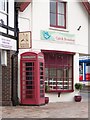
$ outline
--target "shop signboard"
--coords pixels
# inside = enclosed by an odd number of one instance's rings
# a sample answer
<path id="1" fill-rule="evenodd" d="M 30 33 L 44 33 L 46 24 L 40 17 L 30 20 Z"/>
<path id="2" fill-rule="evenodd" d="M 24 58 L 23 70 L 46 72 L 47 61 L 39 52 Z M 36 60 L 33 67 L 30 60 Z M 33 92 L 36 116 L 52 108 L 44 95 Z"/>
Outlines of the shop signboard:
<path id="1" fill-rule="evenodd" d="M 27 32 L 20 32 L 19 35 L 19 48 L 22 49 L 27 49 L 31 48 L 31 32 L 29 31 L 30 32 L 25 31 Z"/>
<path id="2" fill-rule="evenodd" d="M 0 36 L 0 49 L 9 50 L 15 50 L 16 52 L 17 49 L 16 40 L 2 36 Z"/>
<path id="3" fill-rule="evenodd" d="M 67 32 L 67 33 L 59 31 L 60 32 L 50 31 L 41 30 L 40 33 L 41 40 L 45 40 L 49 41 L 58 42 L 70 43 L 74 44 L 75 42 L 75 34 L 71 34 Z"/>

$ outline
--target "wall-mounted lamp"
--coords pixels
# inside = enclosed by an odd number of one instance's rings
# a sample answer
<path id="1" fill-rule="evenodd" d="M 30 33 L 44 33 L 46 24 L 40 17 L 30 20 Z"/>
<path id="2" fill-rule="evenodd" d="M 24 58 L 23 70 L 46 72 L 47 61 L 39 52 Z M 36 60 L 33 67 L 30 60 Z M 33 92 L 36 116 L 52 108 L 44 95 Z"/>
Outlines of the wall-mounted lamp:
<path id="1" fill-rule="evenodd" d="M 80 25 L 77 30 L 79 31 L 81 27 Z"/>

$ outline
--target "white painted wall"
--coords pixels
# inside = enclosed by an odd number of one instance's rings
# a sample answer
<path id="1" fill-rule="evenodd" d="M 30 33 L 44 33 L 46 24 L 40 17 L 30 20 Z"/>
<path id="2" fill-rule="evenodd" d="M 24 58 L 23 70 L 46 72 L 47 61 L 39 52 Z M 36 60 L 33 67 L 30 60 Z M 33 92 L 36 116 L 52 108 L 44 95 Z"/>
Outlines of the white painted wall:
<path id="1" fill-rule="evenodd" d="M 25 31 L 31 31 L 31 13 L 32 15 L 31 8 L 31 4 L 29 4 L 27 8 L 22 12 L 19 12 L 19 30 L 20 32 Z"/>
<path id="2" fill-rule="evenodd" d="M 68 13 L 67 20 L 67 29 L 68 33 L 74 33 L 76 37 L 76 39 L 75 44 L 71 45 L 73 44 L 68 44 L 68 46 L 65 42 L 65 44 L 58 43 L 54 43 L 46 41 L 40 40 L 40 30 L 50 30 L 49 23 L 49 0 L 45 1 L 43 1 L 37 0 L 37 3 L 36 0 L 34 0 L 33 0 L 32 9 L 33 7 L 32 12 L 32 22 L 33 20 L 32 27 L 32 37 L 33 43 L 32 41 L 33 47 L 33 48 L 40 49 L 47 49 L 60 50 L 64 51 L 63 50 L 82 53 L 88 53 L 88 48 L 87 50 L 88 42 L 88 21 L 87 16 L 88 18 L 87 14 L 88 15 L 86 11 L 85 12 L 85 8 L 82 7 L 82 3 L 78 2 L 69 2 L 67 6 L 68 6 L 67 9 L 67 15 Z M 77 29 L 80 25 L 81 27 L 80 31 L 77 31 Z M 60 31 L 60 29 L 58 29 L 59 33 Z M 54 31 L 52 27 L 51 29 Z M 55 30 L 56 32 L 57 30 L 57 29 Z M 39 14 L 36 14 L 37 13 Z"/>
<path id="3" fill-rule="evenodd" d="M 49 0 L 32 0 L 32 3 L 26 8 L 24 12 L 20 13 L 19 14 L 19 26 L 20 32 L 23 31 L 30 31 L 31 29 L 32 35 L 32 49 L 29 50 L 35 50 L 40 51 L 41 49 L 50 50 L 67 51 L 71 52 L 75 52 L 76 53 L 74 56 L 74 83 L 77 82 L 79 82 L 79 54 L 88 54 L 88 14 L 86 10 L 81 2 L 75 2 L 76 0 L 73 2 L 71 2 L 71 0 L 67 3 L 67 29 L 65 30 L 61 29 L 53 28 L 50 27 L 49 13 L 50 9 L 49 4 Z M 40 38 L 40 32 L 41 30 L 45 30 L 49 31 L 51 30 L 57 32 L 62 32 L 71 34 L 75 34 L 75 44 L 69 44 L 59 42 L 55 42 L 42 40 Z M 65 101 L 73 101 L 73 97 L 75 94 L 75 92 L 71 93 L 61 93 L 61 95 L 59 98 L 58 95 L 55 93 L 51 93 L 45 95 L 50 97 L 50 102 Z M 28 49 L 20 49 L 19 52 L 19 57 L 21 53 L 28 51 Z M 80 25 L 81 27 L 81 29 L 79 31 L 77 30 Z M 20 75 L 18 78 L 20 83 Z M 20 74 L 20 67 L 18 73 Z M 20 84 L 19 86 L 19 92 L 20 90 Z M 19 64 L 20 62 L 20 57 L 19 59 Z M 19 96 L 20 98 L 20 93 Z M 67 1 L 69 0 L 65 0 Z M 26 19 L 23 19 L 24 18 Z"/>

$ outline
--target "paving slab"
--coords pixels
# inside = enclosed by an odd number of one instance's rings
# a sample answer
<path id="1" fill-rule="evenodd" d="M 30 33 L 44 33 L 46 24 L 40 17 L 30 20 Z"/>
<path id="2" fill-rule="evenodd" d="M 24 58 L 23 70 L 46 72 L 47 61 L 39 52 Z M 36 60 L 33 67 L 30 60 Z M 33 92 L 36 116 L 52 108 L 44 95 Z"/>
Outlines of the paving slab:
<path id="1" fill-rule="evenodd" d="M 82 101 L 84 102 L 61 102 L 51 103 L 41 106 L 6 106 L 2 107 L 2 118 L 88 118 L 88 102 L 86 101 Z"/>

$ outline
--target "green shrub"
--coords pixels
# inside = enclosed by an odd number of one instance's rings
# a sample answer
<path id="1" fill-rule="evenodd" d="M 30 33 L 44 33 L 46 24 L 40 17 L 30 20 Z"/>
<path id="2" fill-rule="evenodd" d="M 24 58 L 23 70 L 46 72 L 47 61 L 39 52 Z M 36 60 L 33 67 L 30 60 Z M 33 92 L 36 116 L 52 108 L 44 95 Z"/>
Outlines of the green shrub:
<path id="1" fill-rule="evenodd" d="M 75 83 L 75 89 L 80 90 L 81 90 L 83 86 L 82 83 Z"/>

